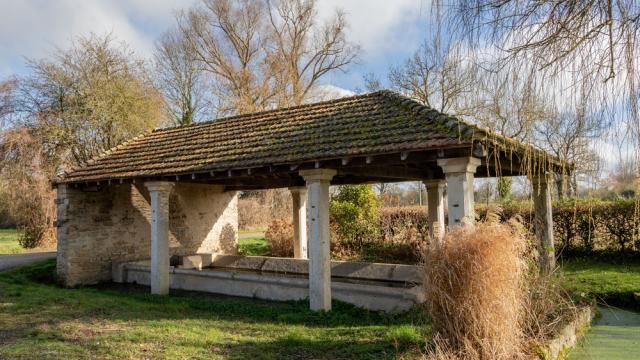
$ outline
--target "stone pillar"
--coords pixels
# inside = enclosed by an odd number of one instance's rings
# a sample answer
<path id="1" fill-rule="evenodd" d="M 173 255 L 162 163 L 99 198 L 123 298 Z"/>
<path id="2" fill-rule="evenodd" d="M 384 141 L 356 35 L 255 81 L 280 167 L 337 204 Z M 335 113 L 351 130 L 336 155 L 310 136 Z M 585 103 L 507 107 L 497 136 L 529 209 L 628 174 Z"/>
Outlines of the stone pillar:
<path id="1" fill-rule="evenodd" d="M 153 182 L 146 182 L 145 185 L 149 191 L 151 207 L 151 270 L 150 279 L 151 293 L 154 294 L 164 295 L 169 293 L 169 287 L 170 283 L 169 274 L 170 265 L 169 260 L 169 196 L 174 183 L 155 181 Z"/>
<path id="2" fill-rule="evenodd" d="M 460 225 L 472 225 L 475 221 L 473 184 L 474 176 L 477 167 L 481 164 L 481 160 L 473 157 L 462 157 L 460 158 L 454 158 L 438 159 L 437 163 L 442 168 L 446 178 L 447 186 L 448 220 L 449 230 Z"/>
<path id="3" fill-rule="evenodd" d="M 312 169 L 310 170 L 301 170 L 300 174 L 306 181 L 308 192 L 308 201 L 309 207 L 308 212 L 309 244 L 309 297 L 311 310 L 331 311 L 331 274 L 330 251 L 329 208 L 329 189 L 330 181 L 337 172 L 332 169 Z"/>
<path id="4" fill-rule="evenodd" d="M 534 214 L 534 230 L 538 245 L 540 257 L 540 267 L 542 271 L 551 271 L 555 266 L 555 256 L 551 194 L 551 189 L 552 179 L 547 176 L 532 177 L 531 179 L 533 190 Z"/>
<path id="5" fill-rule="evenodd" d="M 424 182 L 427 192 L 427 200 L 430 236 L 434 239 L 440 241 L 444 238 L 445 232 L 444 207 L 444 196 L 445 180 L 428 180 Z"/>
<path id="6" fill-rule="evenodd" d="M 308 252 L 307 248 L 308 244 L 307 235 L 307 191 L 306 187 L 291 187 L 289 188 L 292 198 L 293 212 L 294 248 L 294 258 L 299 259 L 308 259 Z"/>

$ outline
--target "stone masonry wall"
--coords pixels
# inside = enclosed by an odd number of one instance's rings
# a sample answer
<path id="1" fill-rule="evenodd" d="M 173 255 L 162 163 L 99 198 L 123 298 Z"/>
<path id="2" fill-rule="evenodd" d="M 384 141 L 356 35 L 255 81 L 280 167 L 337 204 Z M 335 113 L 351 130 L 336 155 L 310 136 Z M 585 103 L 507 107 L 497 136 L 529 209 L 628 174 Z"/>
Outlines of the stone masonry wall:
<path id="1" fill-rule="evenodd" d="M 67 286 L 96 283 L 111 280 L 111 264 L 115 261 L 130 261 L 150 258 L 150 214 L 149 195 L 143 184 L 120 184 L 108 186 L 98 191 L 85 191 L 62 185 L 58 186 L 57 211 L 57 224 L 58 248 L 57 271 Z M 235 192 L 224 192 L 217 186 L 177 183 L 170 196 L 170 254 L 175 255 L 215 252 L 235 254 L 237 241 L 237 197 Z"/>
<path id="2" fill-rule="evenodd" d="M 171 193 L 169 206 L 170 218 L 170 255 L 188 255 L 198 253 L 213 253 L 236 254 L 237 250 L 238 217 L 237 204 L 237 197 L 235 192 L 223 192 L 223 186 L 182 183 L 178 183 Z"/>

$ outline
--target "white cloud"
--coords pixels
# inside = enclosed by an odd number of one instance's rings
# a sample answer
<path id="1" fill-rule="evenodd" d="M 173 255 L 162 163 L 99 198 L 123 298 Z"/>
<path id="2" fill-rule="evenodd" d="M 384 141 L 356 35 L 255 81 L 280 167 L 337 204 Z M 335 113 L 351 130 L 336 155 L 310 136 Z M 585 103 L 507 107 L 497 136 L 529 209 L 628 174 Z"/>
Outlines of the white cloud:
<path id="1" fill-rule="evenodd" d="M 174 24 L 174 10 L 187 8 L 200 0 L 81 0 L 65 0 L 49 1 L 29 0 L 13 1 L 5 0 L 0 16 L 0 78 L 16 73 L 24 73 L 24 58 L 42 58 L 48 56 L 57 47 L 66 48 L 75 37 L 93 32 L 99 34 L 112 33 L 120 40 L 127 42 L 138 55 L 147 57 L 151 54 L 155 39 L 165 30 Z M 431 8 L 431 0 L 368 1 L 364 0 L 323 0 L 317 2 L 320 19 L 328 19 L 338 7 L 344 10 L 350 25 L 348 38 L 361 45 L 363 52 L 361 60 L 364 66 L 376 64 L 385 68 L 394 60 L 414 51 L 424 34 L 424 21 Z M 359 85 L 360 75 L 348 74 L 335 74 L 325 80 L 329 82 L 339 82 L 341 86 L 354 88 Z"/>
<path id="2" fill-rule="evenodd" d="M 413 51 L 420 38 L 424 35 L 422 30 L 426 28 L 425 19 L 431 8 L 431 0 L 404 0 L 384 1 L 352 0 L 348 1 L 334 0 L 323 0 L 318 2 L 318 13 L 320 18 L 326 19 L 332 16 L 337 8 L 344 10 L 350 26 L 349 31 L 349 38 L 362 46 L 366 57 L 372 57 L 379 56 L 386 52 L 399 50 L 408 51 Z M 411 49 L 406 49 L 409 44 Z"/>
<path id="3" fill-rule="evenodd" d="M 329 84 L 319 85 L 313 87 L 307 97 L 307 103 L 331 100 L 356 95 L 353 91 Z"/>
<path id="4" fill-rule="evenodd" d="M 147 56 L 151 53 L 158 29 L 165 29 L 171 25 L 173 20 L 173 9 L 179 6 L 187 6 L 191 3 L 169 0 L 149 2 L 138 0 L 132 2 L 100 0 L 92 1 L 75 1 L 71 0 L 45 1 L 13 1 L 3 6 L 0 15 L 0 76 L 7 76 L 15 72 L 19 72 L 24 63 L 23 58 L 39 58 L 47 56 L 57 47 L 66 47 L 75 37 L 93 32 L 99 34 L 113 33 L 118 39 L 127 42 L 140 56 Z"/>

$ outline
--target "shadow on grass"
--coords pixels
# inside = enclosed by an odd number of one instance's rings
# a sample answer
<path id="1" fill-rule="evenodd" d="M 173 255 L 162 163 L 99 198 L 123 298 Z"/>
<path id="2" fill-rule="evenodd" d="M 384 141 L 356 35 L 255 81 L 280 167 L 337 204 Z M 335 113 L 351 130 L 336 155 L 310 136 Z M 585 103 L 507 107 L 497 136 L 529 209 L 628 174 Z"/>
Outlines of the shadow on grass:
<path id="1" fill-rule="evenodd" d="M 171 328 L 192 320 L 234 337 L 233 341 L 214 342 L 216 348 L 230 358 L 279 358 L 283 357 L 306 358 L 391 358 L 407 352 L 416 353 L 430 333 L 429 321 L 419 308 L 399 316 L 365 310 L 334 300 L 333 311 L 326 313 L 311 312 L 307 301 L 291 302 L 275 302 L 183 291 L 172 292 L 171 296 L 150 295 L 148 287 L 132 285 L 106 284 L 69 289 L 59 286 L 55 276 L 55 260 L 50 260 L 0 274 L 0 303 L 10 304 L 15 314 L 23 316 L 20 323 L 8 315 L 0 323 L 3 330 L 0 336 L 0 343 L 17 341 L 29 335 L 29 329 L 44 325 L 49 327 L 71 319 L 89 323 L 110 321 L 135 322 L 139 320 L 162 327 Z M 207 346 L 206 341 L 196 337 L 194 347 Z"/>
<path id="2" fill-rule="evenodd" d="M 399 358 L 409 353 L 418 353 L 417 346 L 394 345 L 390 343 L 382 343 L 365 339 L 355 340 L 342 340 L 322 341 L 289 338 L 270 342 L 243 342 L 227 347 L 226 358 L 242 360 L 252 357 L 259 359 L 269 358 L 268 354 L 278 354 L 272 358 L 308 359 L 394 359 Z"/>
<path id="3" fill-rule="evenodd" d="M 158 342 L 170 349 L 188 348 L 233 359 L 260 358 L 355 358 L 368 359 L 418 355 L 426 337 L 430 335 L 429 321 L 419 308 L 399 316 L 364 310 L 335 300 L 330 313 L 319 313 L 308 310 L 308 301 L 290 302 L 275 302 L 183 291 L 172 292 L 170 296 L 150 295 L 148 287 L 110 283 L 69 289 L 59 285 L 55 275 L 55 259 L 0 273 L 0 356 L 49 353 L 52 347 L 71 347 L 80 355 L 95 351 L 109 357 L 137 357 L 140 353 L 121 353 L 122 349 L 143 343 Z M 123 323 L 126 330 L 119 335 L 100 335 L 101 328 L 108 328 Z M 69 326 L 76 327 L 93 335 L 77 338 L 69 334 Z M 98 341 L 103 344 L 112 343 L 107 349 L 94 344 Z"/>

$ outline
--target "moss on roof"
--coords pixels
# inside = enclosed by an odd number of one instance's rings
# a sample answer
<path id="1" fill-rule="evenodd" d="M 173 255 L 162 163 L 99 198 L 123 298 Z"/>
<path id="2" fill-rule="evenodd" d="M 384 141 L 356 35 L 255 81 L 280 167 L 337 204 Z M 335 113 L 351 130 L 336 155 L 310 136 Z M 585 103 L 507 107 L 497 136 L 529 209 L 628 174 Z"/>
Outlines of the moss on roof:
<path id="1" fill-rule="evenodd" d="M 306 105 L 234 116 L 185 126 L 159 129 L 126 142 L 91 160 L 88 164 L 70 171 L 57 181 L 62 183 L 142 177 L 162 176 L 223 170 L 228 170 L 312 161 L 349 156 L 364 156 L 398 152 L 472 146 L 474 139 L 486 137 L 487 132 L 448 115 L 441 113 L 418 102 L 390 91 L 384 90 L 376 92 Z"/>

